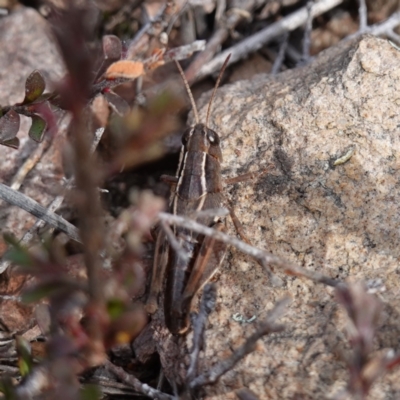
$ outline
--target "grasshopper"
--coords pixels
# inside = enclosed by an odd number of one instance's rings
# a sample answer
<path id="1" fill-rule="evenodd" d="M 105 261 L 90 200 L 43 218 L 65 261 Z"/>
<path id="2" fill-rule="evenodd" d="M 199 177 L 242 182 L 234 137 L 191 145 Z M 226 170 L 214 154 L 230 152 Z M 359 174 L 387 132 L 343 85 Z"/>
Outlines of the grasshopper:
<path id="1" fill-rule="evenodd" d="M 158 228 L 150 292 L 146 308 L 149 313 L 154 313 L 157 309 L 157 301 L 166 274 L 166 289 L 164 299 L 164 311 L 166 326 L 172 334 L 182 334 L 186 332 L 189 326 L 189 317 L 193 299 L 196 294 L 215 273 L 223 261 L 227 248 L 226 244 L 216 241 L 212 238 L 203 236 L 184 228 L 174 226 L 172 230 L 181 251 L 174 250 L 170 244 L 165 230 Z M 224 71 L 229 60 L 229 55 L 221 70 L 209 102 L 205 124 L 199 122 L 199 115 L 191 92 L 183 71 L 178 62 L 176 62 L 191 101 L 196 123 L 185 131 L 182 137 L 182 144 L 178 169 L 175 177 L 164 177 L 165 181 L 169 182 L 173 188 L 169 204 L 170 212 L 177 215 L 192 216 L 197 212 L 221 208 L 224 204 L 223 187 L 221 173 L 222 154 L 219 135 L 208 127 L 208 123 L 212 102 Z M 219 230 L 224 230 L 224 224 L 218 217 L 206 216 L 199 216 L 196 221 Z"/>

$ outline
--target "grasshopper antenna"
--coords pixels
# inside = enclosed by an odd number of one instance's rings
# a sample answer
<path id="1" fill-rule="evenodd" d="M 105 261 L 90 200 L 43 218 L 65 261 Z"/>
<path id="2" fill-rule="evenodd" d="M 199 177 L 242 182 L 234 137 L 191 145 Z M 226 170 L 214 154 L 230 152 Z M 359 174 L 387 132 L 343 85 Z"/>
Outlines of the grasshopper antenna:
<path id="1" fill-rule="evenodd" d="M 182 78 L 187 92 L 191 102 L 193 111 L 195 118 L 196 124 L 200 123 L 199 122 L 199 116 L 195 102 L 188 82 L 186 78 L 183 70 L 181 66 L 177 60 L 175 60 L 175 62 Z"/>
<path id="2" fill-rule="evenodd" d="M 231 54 L 229 54 L 225 60 L 223 65 L 218 76 L 217 81 L 213 90 L 209 103 L 206 116 L 206 122 L 205 124 L 207 128 L 211 109 L 212 102 L 213 102 L 216 92 L 217 89 L 219 85 L 223 74 L 226 68 L 228 63 L 231 56 Z"/>

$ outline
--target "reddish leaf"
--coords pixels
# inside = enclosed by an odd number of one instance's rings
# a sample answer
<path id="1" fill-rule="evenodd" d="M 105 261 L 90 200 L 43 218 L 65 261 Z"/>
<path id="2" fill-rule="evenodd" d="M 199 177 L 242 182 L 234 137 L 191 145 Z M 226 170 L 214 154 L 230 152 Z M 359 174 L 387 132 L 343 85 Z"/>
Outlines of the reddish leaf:
<path id="1" fill-rule="evenodd" d="M 103 37 L 102 41 L 104 57 L 107 60 L 118 61 L 121 57 L 122 49 L 122 45 L 120 40 L 117 36 L 111 35 L 107 35 Z"/>
<path id="2" fill-rule="evenodd" d="M 14 139 L 18 132 L 20 125 L 20 116 L 13 110 L 9 110 L 4 116 L 0 118 L 0 143 L 2 143 Z"/>
<path id="3" fill-rule="evenodd" d="M 105 91 L 103 94 L 108 103 L 111 107 L 117 114 L 121 116 L 125 115 L 129 112 L 130 108 L 128 104 L 125 100 L 115 93 L 110 90 L 111 91 Z"/>
<path id="4" fill-rule="evenodd" d="M 45 82 L 43 77 L 39 71 L 35 70 L 28 77 L 25 84 L 25 98 L 22 104 L 30 103 L 34 101 L 40 97 L 43 93 L 45 89 Z"/>
<path id="5" fill-rule="evenodd" d="M 46 131 L 50 131 L 51 133 L 55 133 L 58 129 L 55 115 L 51 107 L 50 106 L 49 102 L 45 102 L 33 105 L 35 111 L 34 114 L 39 116 L 46 121 L 47 127 L 46 126 Z"/>
<path id="6" fill-rule="evenodd" d="M 125 78 L 130 79 L 134 79 L 144 74 L 144 66 L 142 62 L 131 61 L 127 60 L 122 60 L 114 63 L 108 68 L 105 74 L 105 79 Z"/>
<path id="7" fill-rule="evenodd" d="M 30 118 L 32 119 L 32 123 L 29 132 L 29 137 L 34 140 L 38 142 L 41 142 L 43 138 L 47 125 L 46 121 L 41 117 L 37 115 L 34 115 Z"/>

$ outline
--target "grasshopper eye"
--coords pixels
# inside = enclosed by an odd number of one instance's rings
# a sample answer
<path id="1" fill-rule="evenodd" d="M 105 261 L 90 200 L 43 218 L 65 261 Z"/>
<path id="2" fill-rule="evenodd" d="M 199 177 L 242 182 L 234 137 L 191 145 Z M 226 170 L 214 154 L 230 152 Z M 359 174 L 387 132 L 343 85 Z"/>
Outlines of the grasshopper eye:
<path id="1" fill-rule="evenodd" d="M 220 142 L 219 137 L 217 133 L 211 130 L 208 130 L 207 135 L 207 137 L 211 145 L 219 145 Z"/>

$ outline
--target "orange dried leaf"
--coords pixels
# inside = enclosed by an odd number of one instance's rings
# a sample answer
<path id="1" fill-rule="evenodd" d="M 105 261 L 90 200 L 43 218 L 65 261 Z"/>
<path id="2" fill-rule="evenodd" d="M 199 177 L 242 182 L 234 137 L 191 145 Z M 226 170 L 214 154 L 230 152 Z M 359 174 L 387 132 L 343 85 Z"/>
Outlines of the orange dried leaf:
<path id="1" fill-rule="evenodd" d="M 109 67 L 105 73 L 105 78 L 108 79 L 123 78 L 134 79 L 144 74 L 144 67 L 143 63 L 135 61 L 123 60 L 122 61 L 118 61 L 114 63 Z"/>

